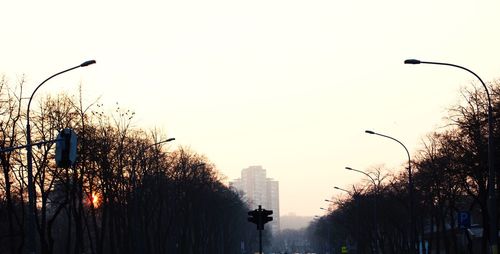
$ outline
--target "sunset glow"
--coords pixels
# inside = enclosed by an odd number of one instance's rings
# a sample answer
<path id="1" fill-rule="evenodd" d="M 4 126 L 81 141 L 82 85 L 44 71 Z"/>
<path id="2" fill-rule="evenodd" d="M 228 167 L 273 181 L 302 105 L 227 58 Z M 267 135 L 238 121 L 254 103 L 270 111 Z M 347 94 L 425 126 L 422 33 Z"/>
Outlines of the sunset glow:
<path id="1" fill-rule="evenodd" d="M 95 208 L 99 206 L 99 200 L 100 202 L 99 194 L 97 193 L 92 193 L 91 200 L 93 207 Z"/>

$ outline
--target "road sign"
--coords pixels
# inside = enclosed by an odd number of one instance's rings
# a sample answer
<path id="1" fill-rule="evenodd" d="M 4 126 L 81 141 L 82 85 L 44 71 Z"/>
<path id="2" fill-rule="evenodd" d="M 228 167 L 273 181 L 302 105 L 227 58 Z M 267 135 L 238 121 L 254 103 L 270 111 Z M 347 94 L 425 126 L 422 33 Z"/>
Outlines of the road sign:
<path id="1" fill-rule="evenodd" d="M 341 249 L 341 253 L 343 254 L 347 254 L 348 252 L 347 247 L 346 246 L 342 246 Z"/>
<path id="2" fill-rule="evenodd" d="M 66 128 L 61 131 L 57 137 L 56 150 L 56 154 L 55 158 L 57 166 L 63 168 L 68 168 L 72 166 L 76 162 L 77 152 L 77 135 L 72 129 Z"/>
<path id="3" fill-rule="evenodd" d="M 462 211 L 458 212 L 458 225 L 460 229 L 465 229 L 470 228 L 471 222 L 471 217 L 470 212 L 465 211 Z"/>

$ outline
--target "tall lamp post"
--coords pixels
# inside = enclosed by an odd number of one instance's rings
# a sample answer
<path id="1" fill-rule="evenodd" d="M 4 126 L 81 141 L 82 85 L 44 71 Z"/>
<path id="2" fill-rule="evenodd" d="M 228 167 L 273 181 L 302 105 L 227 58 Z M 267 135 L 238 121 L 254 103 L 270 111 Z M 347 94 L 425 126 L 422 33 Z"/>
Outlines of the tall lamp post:
<path id="1" fill-rule="evenodd" d="M 404 144 L 398 140 L 392 137 L 382 134 L 370 130 L 366 130 L 365 133 L 379 136 L 390 139 L 400 144 L 405 150 L 407 154 L 408 160 L 408 186 L 409 190 L 410 208 L 410 248 L 412 253 L 416 252 L 415 251 L 415 233 L 416 227 L 415 229 L 414 208 L 414 202 L 413 189 L 414 189 L 412 176 L 411 161 L 410 153 Z"/>
<path id="2" fill-rule="evenodd" d="M 27 247 L 28 253 L 36 254 L 36 239 L 35 235 L 36 227 L 35 218 L 36 220 L 36 196 L 35 185 L 33 180 L 32 157 L 31 133 L 30 126 L 30 106 L 33 98 L 37 90 L 45 83 L 52 78 L 64 73 L 81 67 L 85 67 L 96 63 L 95 59 L 84 62 L 81 64 L 57 73 L 53 75 L 46 79 L 36 87 L 29 99 L 27 110 L 26 138 L 27 144 L 26 143 L 27 155 L 27 164 L 28 186 L 28 198 L 29 202 L 28 206 L 27 225 L 28 234 L 27 239 Z"/>
<path id="3" fill-rule="evenodd" d="M 175 138 L 167 138 L 169 139 L 162 140 L 152 144 L 148 145 L 144 147 L 140 150 L 139 151 L 139 155 L 140 155 L 142 159 L 142 157 L 146 151 L 147 150 L 152 147 L 156 146 L 160 144 L 170 142 L 175 140 Z M 134 169 L 132 176 L 131 175 L 132 181 L 132 183 L 135 188 L 136 181 L 136 178 L 135 171 Z"/>
<path id="4" fill-rule="evenodd" d="M 160 144 L 170 142 L 175 140 L 175 138 L 169 138 L 146 146 L 139 150 L 139 155 L 142 157 L 146 151 L 147 150 L 152 147 L 154 147 Z M 138 241 L 134 241 L 133 248 L 133 253 L 141 253 L 141 250 L 143 250 L 146 248 L 143 246 L 143 242 L 144 241 L 140 240 Z M 139 228 L 136 224 L 132 229 L 132 237 L 135 239 L 139 237 L 140 236 L 139 232 Z M 132 185 L 135 189 L 136 185 L 136 181 L 137 177 L 135 171 L 136 170 L 134 170 L 131 177 L 132 179 Z M 134 218 L 137 218 L 138 210 L 137 206 L 132 206 L 132 213 Z M 133 204 L 136 204 L 135 197 L 136 195 L 132 191 L 132 196 Z"/>
<path id="5" fill-rule="evenodd" d="M 408 59 L 403 62 L 406 64 L 425 64 L 440 65 L 449 66 L 461 69 L 466 71 L 470 73 L 476 77 L 480 82 L 485 89 L 488 101 L 488 176 L 488 208 L 490 223 L 490 247 L 491 253 L 496 254 L 498 253 L 498 242 L 497 219 L 496 197 L 495 178 L 496 174 L 494 164 L 494 158 L 493 151 L 494 147 L 493 140 L 493 113 L 491 100 L 489 91 L 486 85 L 483 81 L 477 74 L 470 70 L 462 66 L 457 65 L 448 63 L 436 62 L 422 61 L 415 59 Z"/>
<path id="6" fill-rule="evenodd" d="M 353 189 L 354 193 L 352 193 L 349 191 L 345 189 L 341 188 L 337 186 L 334 186 L 334 189 L 339 190 L 345 192 L 352 197 L 353 203 L 354 201 L 355 219 L 355 225 L 353 239 L 359 239 L 360 230 L 359 215 L 359 210 L 357 206 L 358 206 L 356 198 L 357 194 L 357 192 L 353 184 Z M 359 242 L 356 241 L 356 242 L 352 244 L 357 244 L 357 248 L 359 248 Z M 348 245 L 348 241 L 346 238 L 346 245 Z"/>
<path id="7" fill-rule="evenodd" d="M 363 174 L 370 178 L 374 186 L 375 194 L 374 202 L 373 217 L 375 229 L 375 253 L 378 253 L 379 247 L 378 235 L 379 235 L 377 210 L 378 196 L 379 192 L 378 190 L 378 186 L 374 178 L 369 174 L 363 171 L 359 170 L 349 167 L 345 167 L 345 169 Z"/>
<path id="8" fill-rule="evenodd" d="M 331 249 L 330 239 L 331 237 L 330 233 L 330 229 L 331 228 L 327 227 L 327 240 L 325 244 L 326 248 L 327 249 Z M 320 207 L 320 209 L 326 211 L 328 213 L 330 213 L 330 210 L 328 209 L 326 209 L 322 207 Z M 327 224 L 328 222 L 328 217 L 325 217 L 325 220 Z M 327 214 L 326 216 L 328 216 Z"/>

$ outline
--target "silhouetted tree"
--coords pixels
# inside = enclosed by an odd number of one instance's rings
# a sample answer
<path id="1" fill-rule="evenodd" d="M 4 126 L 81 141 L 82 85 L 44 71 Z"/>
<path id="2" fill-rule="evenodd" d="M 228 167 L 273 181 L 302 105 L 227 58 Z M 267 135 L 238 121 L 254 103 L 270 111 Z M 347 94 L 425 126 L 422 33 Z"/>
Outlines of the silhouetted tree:
<path id="1" fill-rule="evenodd" d="M 41 98 L 31 111 L 32 137 L 34 141 L 53 140 L 63 128 L 73 128 L 79 137 L 77 164 L 67 169 L 58 168 L 54 162 L 54 142 L 34 148 L 33 166 L 37 193 L 37 245 L 41 253 L 239 253 L 242 243 L 249 249 L 256 240 L 256 230 L 245 219 L 249 209 L 238 193 L 223 184 L 223 178 L 207 158 L 185 148 L 168 153 L 159 143 L 163 135 L 154 130 L 149 132 L 132 127 L 134 112 L 117 108 L 112 114 L 104 113 L 103 106 L 95 102 L 84 107 L 80 93 L 79 99 L 65 95 Z M 0 241 L 4 247 L 0 252 L 19 253 L 24 247 L 24 223 L 27 199 L 24 150 L 16 150 L 9 153 L 0 153 L 3 173 L 0 177 Z M 22 91 L 9 89 L 4 78 L 0 83 L 0 149 L 24 145 L 25 131 L 21 123 L 25 117 L 21 99 Z M 24 83 L 21 79 L 19 87 Z"/>

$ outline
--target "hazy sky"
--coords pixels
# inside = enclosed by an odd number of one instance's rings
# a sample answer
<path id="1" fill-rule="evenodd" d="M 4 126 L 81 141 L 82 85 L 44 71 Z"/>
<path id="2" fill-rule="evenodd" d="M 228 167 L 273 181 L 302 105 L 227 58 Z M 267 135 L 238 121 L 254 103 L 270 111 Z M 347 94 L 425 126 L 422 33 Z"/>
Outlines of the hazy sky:
<path id="1" fill-rule="evenodd" d="M 407 155 L 398 144 L 387 139 L 365 134 L 364 129 L 371 129 L 400 139 L 412 153 L 419 149 L 426 134 L 442 126 L 448 107 L 459 102 L 459 88 L 475 82 L 473 76 L 462 70 L 439 66 L 409 66 L 402 63 L 407 58 L 447 62 L 466 66 L 473 70 L 487 82 L 500 77 L 500 1 L 425 0 L 421 1 L 382 0 L 344 1 L 296 1 L 292 0 L 242 1 L 237 0 L 171 1 L 4 1 L 1 5 L 0 74 L 4 74 L 14 83 L 23 73 L 27 75 L 26 91 L 30 91 L 48 76 L 89 59 L 97 59 L 97 65 L 71 72 L 52 80 L 43 87 L 37 97 L 64 91 L 75 94 L 79 83 L 83 84 L 85 95 L 89 102 L 100 96 L 103 103 L 111 109 L 117 103 L 136 112 L 135 126 L 143 128 L 157 127 L 176 139 L 176 145 L 190 146 L 194 150 L 207 156 L 230 179 L 239 177 L 241 169 L 251 165 L 261 165 L 268 170 L 268 176 L 280 181 L 281 214 L 293 212 L 299 215 L 323 214 L 319 206 L 327 206 L 323 200 L 338 195 L 333 186 L 348 187 L 364 180 L 362 175 L 344 170 L 345 165 L 364 170 L 380 165 L 402 171 Z"/>

